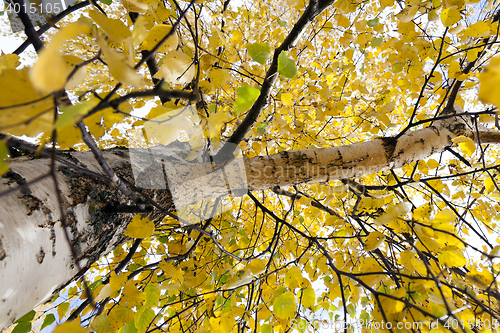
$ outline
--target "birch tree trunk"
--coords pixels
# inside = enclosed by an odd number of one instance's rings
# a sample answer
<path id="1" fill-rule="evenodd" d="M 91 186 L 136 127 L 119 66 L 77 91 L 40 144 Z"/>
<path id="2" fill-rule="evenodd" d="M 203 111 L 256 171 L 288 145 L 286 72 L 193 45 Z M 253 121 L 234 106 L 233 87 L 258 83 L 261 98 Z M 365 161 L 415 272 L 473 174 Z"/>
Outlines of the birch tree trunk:
<path id="1" fill-rule="evenodd" d="M 61 163 L 56 163 L 59 185 L 64 196 L 63 207 L 67 215 L 67 223 L 71 239 L 82 266 L 82 272 L 77 271 L 61 225 L 61 216 L 52 178 L 48 177 L 21 190 L 2 197 L 0 204 L 0 310 L 0 328 L 4 328 L 15 320 L 46 300 L 80 275 L 94 262 L 124 242 L 126 238 L 123 233 L 134 214 L 120 212 L 120 208 L 130 204 L 129 199 L 102 179 L 81 171 L 86 170 L 101 174 L 100 167 L 90 152 L 60 152 L 58 156 L 78 165 L 82 170 L 75 170 Z M 398 167 L 443 151 L 446 147 L 451 145 L 454 137 L 466 134 L 466 124 L 458 120 L 437 121 L 433 126 L 407 133 L 398 138 L 384 138 L 338 147 L 292 151 L 269 156 L 262 156 L 241 160 L 239 167 L 225 168 L 226 172 L 199 173 L 204 179 L 193 177 L 193 173 L 203 169 L 199 163 L 184 163 L 172 164 L 169 172 L 185 173 L 185 182 L 174 188 L 155 188 L 145 191 L 170 212 L 177 207 L 191 204 L 199 200 L 213 198 L 223 195 L 242 195 L 248 190 L 264 190 L 274 187 L 349 178 Z M 14 188 L 50 172 L 51 159 L 33 156 L 22 156 L 11 161 L 11 169 L 0 181 L 0 193 Z M 105 158 L 120 177 L 132 182 L 135 174 L 130 162 L 129 151 L 123 147 L 102 151 Z M 485 132 L 483 137 L 491 141 L 497 140 L 497 136 Z M 241 188 L 228 185 L 241 184 L 244 179 L 246 184 Z"/>

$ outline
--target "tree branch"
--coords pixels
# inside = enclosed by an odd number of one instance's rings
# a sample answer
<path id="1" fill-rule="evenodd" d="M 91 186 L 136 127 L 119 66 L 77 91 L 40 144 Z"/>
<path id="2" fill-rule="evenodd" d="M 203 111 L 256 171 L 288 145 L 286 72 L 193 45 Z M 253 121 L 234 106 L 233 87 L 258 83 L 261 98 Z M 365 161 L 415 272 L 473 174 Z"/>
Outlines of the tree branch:
<path id="1" fill-rule="evenodd" d="M 320 1 L 319 7 L 317 0 L 311 0 L 305 11 L 296 23 L 290 33 L 280 46 L 275 50 L 272 62 L 267 72 L 258 97 L 242 122 L 236 129 L 221 150 L 216 155 L 215 160 L 222 161 L 228 161 L 232 159 L 232 154 L 237 145 L 240 143 L 256 121 L 261 113 L 267 105 L 271 90 L 277 78 L 278 64 L 278 58 L 282 51 L 286 51 L 292 48 L 303 33 L 311 21 L 334 1 Z"/>

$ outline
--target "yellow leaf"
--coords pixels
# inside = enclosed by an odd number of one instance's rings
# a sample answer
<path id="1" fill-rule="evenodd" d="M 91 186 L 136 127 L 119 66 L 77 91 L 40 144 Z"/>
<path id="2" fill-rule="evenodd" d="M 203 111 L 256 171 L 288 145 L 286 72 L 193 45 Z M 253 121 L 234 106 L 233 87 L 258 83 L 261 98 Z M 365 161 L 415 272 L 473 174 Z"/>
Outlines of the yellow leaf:
<path id="1" fill-rule="evenodd" d="M 301 284 L 303 280 L 302 271 L 296 266 L 292 266 L 285 274 L 285 285 L 291 289 L 297 288 Z"/>
<path id="2" fill-rule="evenodd" d="M 224 39 L 222 34 L 219 28 L 215 26 L 212 26 L 211 31 L 211 35 L 209 38 L 209 42 L 212 47 L 215 48 L 219 47 L 219 46 L 224 44 Z"/>
<path id="3" fill-rule="evenodd" d="M 29 79 L 29 68 L 26 67 L 20 70 L 6 69 L 0 75 L 0 107 L 4 108 L 0 113 L 0 131 L 20 136 L 22 135 L 35 136 L 41 133 L 52 130 L 54 116 L 53 112 L 54 106 L 53 98 L 39 92 L 34 88 Z M 14 105 L 21 105 L 16 107 L 7 108 Z"/>
<path id="4" fill-rule="evenodd" d="M 110 279 L 109 284 L 114 291 L 119 291 L 125 285 L 127 281 L 127 277 L 126 274 L 122 274 L 118 275 L 113 271 L 110 276 Z"/>
<path id="5" fill-rule="evenodd" d="M 214 113 L 210 115 L 208 119 L 209 129 L 209 135 L 210 137 L 214 137 L 218 135 L 221 128 L 222 128 L 229 117 L 229 115 L 225 112 L 217 112 L 219 113 Z"/>
<path id="6" fill-rule="evenodd" d="M 490 34 L 490 29 L 489 25 L 485 22 L 484 21 L 480 21 L 473 24 L 464 30 L 462 33 L 466 36 L 474 38 L 481 38 L 488 37 Z"/>
<path id="7" fill-rule="evenodd" d="M 434 224 L 438 224 L 454 222 L 456 221 L 456 217 L 455 213 L 451 210 L 450 209 L 446 209 L 437 213 L 433 221 Z"/>
<path id="8" fill-rule="evenodd" d="M 67 81 L 64 87 L 66 89 L 71 89 L 76 87 L 84 81 L 87 75 L 87 66 L 80 66 L 76 72 L 72 74 L 71 78 Z M 68 76 L 72 72 L 77 65 L 83 62 L 82 58 L 72 55 L 63 55 L 63 61 L 65 62 L 68 72 Z"/>
<path id="9" fill-rule="evenodd" d="M 431 159 L 427 161 L 427 165 L 429 169 L 434 169 L 438 167 L 439 167 L 440 164 L 434 159 Z"/>
<path id="10" fill-rule="evenodd" d="M 330 215 L 325 218 L 325 225 L 328 226 L 344 225 L 344 221 L 343 219 L 338 217 L 334 215 Z"/>
<path id="11" fill-rule="evenodd" d="M 252 147 L 256 154 L 259 154 L 261 151 L 261 144 L 258 142 L 253 142 L 252 145 Z"/>
<path id="12" fill-rule="evenodd" d="M 68 125 L 57 129 L 57 143 L 60 149 L 68 149 L 81 142 L 82 143 L 81 132 L 76 126 L 72 125 Z"/>
<path id="13" fill-rule="evenodd" d="M 289 106 L 293 104 L 293 94 L 289 93 L 285 93 L 281 94 L 281 100 L 283 104 Z"/>
<path id="14" fill-rule="evenodd" d="M 385 239 L 385 235 L 383 233 L 376 231 L 370 233 L 367 237 L 367 239 L 364 245 L 364 249 L 367 251 L 372 251 L 378 248 L 383 243 Z"/>
<path id="15" fill-rule="evenodd" d="M 125 60 L 125 56 L 119 53 L 115 50 L 109 47 L 105 41 L 99 36 L 97 39 L 98 46 L 99 45 L 104 56 L 110 72 L 113 77 L 118 81 L 123 84 L 132 86 L 138 88 L 144 86 L 143 76 L 136 71 L 135 69 L 131 68 Z"/>
<path id="16" fill-rule="evenodd" d="M 224 69 L 215 68 L 211 69 L 208 75 L 211 84 L 213 89 L 217 89 L 228 83 L 231 77 L 229 70 L 225 69 Z"/>
<path id="17" fill-rule="evenodd" d="M 95 297 L 95 301 L 100 301 L 112 296 L 113 295 L 117 294 L 109 284 L 107 284 L 100 290 L 98 295 Z"/>
<path id="18" fill-rule="evenodd" d="M 121 2 L 124 6 L 129 12 L 133 12 L 145 14 L 148 10 L 149 8 L 148 4 L 144 1 L 138 0 L 122 0 Z"/>
<path id="19" fill-rule="evenodd" d="M 285 292 L 276 298 L 273 303 L 273 312 L 278 318 L 285 319 L 289 319 L 295 316 L 295 312 L 297 308 L 295 301 L 295 295 L 291 292 Z"/>
<path id="20" fill-rule="evenodd" d="M 461 16 L 460 11 L 457 6 L 453 6 L 442 10 L 441 15 L 441 20 L 444 26 L 448 27 L 453 25 L 461 20 Z"/>
<path id="21" fill-rule="evenodd" d="M 298 298 L 304 307 L 312 309 L 314 306 L 316 302 L 316 300 L 314 288 L 310 287 L 306 287 L 308 288 L 301 290 L 301 291 Z"/>
<path id="22" fill-rule="evenodd" d="M 348 28 L 351 24 L 351 21 L 345 16 L 341 14 L 339 14 L 335 16 L 335 20 L 336 19 L 338 25 L 344 28 Z"/>
<path id="23" fill-rule="evenodd" d="M 86 333 L 89 331 L 88 330 L 80 326 L 80 324 L 76 321 L 67 321 L 57 326 L 52 333 Z"/>
<path id="24" fill-rule="evenodd" d="M 464 266 L 467 262 L 462 252 L 458 247 L 454 246 L 447 246 L 443 248 L 442 247 L 441 252 L 438 256 L 439 262 L 443 265 L 450 267 L 459 267 Z"/>
<path id="25" fill-rule="evenodd" d="M 132 33 L 129 29 L 121 20 L 109 18 L 105 15 L 96 10 L 89 11 L 89 16 L 93 19 L 95 23 L 101 27 L 101 28 L 111 40 L 115 43 L 119 44 L 123 42 L 126 38 L 131 37 Z"/>
<path id="26" fill-rule="evenodd" d="M 486 177 L 484 181 L 485 188 L 487 193 L 490 193 L 496 189 L 495 184 L 491 178 L 490 176 Z"/>
<path id="27" fill-rule="evenodd" d="M 477 59 L 477 57 L 479 52 L 477 49 L 474 49 L 467 51 L 467 61 L 471 62 Z M 466 85 L 469 84 L 469 85 L 472 83 L 472 85 L 476 85 L 477 83 L 478 82 L 466 82 L 465 85 L 466 88 L 470 88 L 471 87 Z"/>
<path id="28" fill-rule="evenodd" d="M 149 32 L 146 38 L 142 44 L 140 48 L 142 50 L 146 50 L 150 51 L 169 33 L 171 29 L 170 25 L 163 24 L 159 24 L 154 26 Z M 158 50 L 157 52 L 164 53 L 175 50 L 178 44 L 178 39 L 177 34 L 173 33 L 163 44 Z"/>
<path id="29" fill-rule="evenodd" d="M 189 82 L 194 78 L 195 74 L 195 67 L 192 63 L 192 59 L 187 55 L 179 51 L 172 51 L 163 57 L 161 67 L 154 77 L 158 79 L 165 79 L 166 82 L 177 84 L 185 84 Z"/>
<path id="30" fill-rule="evenodd" d="M 148 217 L 142 218 L 138 213 L 132 220 L 128 225 L 124 235 L 129 237 L 136 238 L 146 238 L 152 235 L 155 229 L 154 222 L 150 221 Z"/>
<path id="31" fill-rule="evenodd" d="M 185 131 L 190 138 L 195 135 L 194 128 L 190 121 L 187 118 L 187 116 L 195 114 L 197 108 L 193 105 L 188 106 L 173 110 L 165 107 L 154 107 L 148 115 L 148 119 L 152 119 L 152 122 L 147 122 L 144 127 L 144 132 L 147 138 L 147 140 L 156 139 L 163 145 L 167 145 L 176 140 L 180 136 L 181 131 Z"/>
<path id="32" fill-rule="evenodd" d="M 123 294 L 121 301 L 124 302 L 127 307 L 132 308 L 139 305 L 145 300 L 145 296 L 143 292 L 137 289 L 133 280 L 127 282 L 122 292 Z"/>
<path id="33" fill-rule="evenodd" d="M 60 321 L 65 317 L 69 309 L 69 303 L 65 302 L 58 305 L 57 310 L 57 311 L 59 318 Z"/>
<path id="34" fill-rule="evenodd" d="M 136 47 L 141 44 L 148 35 L 147 21 L 146 16 L 142 15 L 137 18 L 137 19 L 134 24 L 131 37 L 132 37 L 132 47 Z"/>
<path id="35" fill-rule="evenodd" d="M 450 79 L 455 78 L 456 78 L 463 73 L 460 67 L 460 65 L 457 61 L 453 61 L 449 66 L 448 75 Z"/>
<path id="36" fill-rule="evenodd" d="M 256 259 L 251 261 L 250 262 L 246 267 L 248 269 L 250 269 L 254 276 L 260 274 L 265 271 L 266 263 L 264 260 L 260 259 Z"/>
<path id="37" fill-rule="evenodd" d="M 19 60 L 19 56 L 16 54 L 6 54 L 0 56 L 0 75 L 3 69 L 14 69 L 21 64 Z"/>
<path id="38" fill-rule="evenodd" d="M 460 142 L 459 145 L 459 147 L 461 150 L 462 151 L 470 157 L 471 157 L 474 152 L 475 152 L 476 146 L 474 142 L 469 138 L 466 138 L 468 139 L 464 142 Z"/>
<path id="39" fill-rule="evenodd" d="M 219 317 L 211 317 L 209 320 L 210 333 L 224 333 L 231 332 L 235 323 L 235 321 L 234 317 L 230 314 L 226 314 Z"/>
<path id="40" fill-rule="evenodd" d="M 439 15 L 437 14 L 436 10 L 432 10 L 428 12 L 428 21 L 437 21 L 439 19 Z"/>
<path id="41" fill-rule="evenodd" d="M 447 8 L 450 7 L 455 6 L 458 8 L 462 8 L 465 4 L 465 0 L 442 0 L 442 4 L 443 8 Z"/>
<path id="42" fill-rule="evenodd" d="M 72 70 L 77 57 L 73 56 L 69 56 L 63 57 L 59 52 L 63 45 L 67 40 L 72 39 L 81 34 L 88 34 L 91 28 L 83 22 L 77 21 L 66 26 L 59 31 L 52 39 L 48 46 L 41 50 L 37 61 L 30 70 L 29 75 L 31 81 L 34 87 L 43 94 L 62 89 L 68 81 L 68 77 Z M 79 73 L 74 82 L 69 83 L 70 86 L 74 86 L 75 82 L 79 84 L 78 80 L 81 79 L 82 73 Z"/>
<path id="43" fill-rule="evenodd" d="M 500 94 L 498 94 L 498 88 L 500 85 L 500 57 L 494 57 L 490 62 L 490 63 L 483 72 L 479 74 L 479 79 L 481 84 L 478 96 L 480 100 L 484 103 L 489 103 L 493 104 L 498 107 L 500 107 Z"/>
<path id="44" fill-rule="evenodd" d="M 379 265 L 375 259 L 371 257 L 366 257 L 362 263 L 359 268 L 359 271 L 363 273 L 380 272 L 382 274 L 373 274 L 361 276 L 360 277 L 361 280 L 370 287 L 371 287 L 382 281 L 385 275 L 383 268 Z"/>
<path id="45" fill-rule="evenodd" d="M 491 251 L 490 254 L 492 256 L 500 256 L 500 245 L 495 246 Z"/>
<path id="46" fill-rule="evenodd" d="M 114 333 L 114 331 L 111 327 L 111 325 L 109 319 L 106 314 L 102 314 L 98 316 L 92 321 L 91 327 L 98 333 Z"/>

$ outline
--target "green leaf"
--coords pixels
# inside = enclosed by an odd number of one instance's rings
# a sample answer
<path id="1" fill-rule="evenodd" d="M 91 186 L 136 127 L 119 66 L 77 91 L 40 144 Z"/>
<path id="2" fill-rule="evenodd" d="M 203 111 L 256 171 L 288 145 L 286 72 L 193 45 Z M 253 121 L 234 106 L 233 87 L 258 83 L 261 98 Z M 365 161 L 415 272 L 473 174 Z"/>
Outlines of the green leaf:
<path id="1" fill-rule="evenodd" d="M 261 325 L 260 330 L 261 328 L 261 333 L 273 333 L 273 326 L 269 324 L 265 324 Z"/>
<path id="2" fill-rule="evenodd" d="M 145 332 L 146 330 L 153 320 L 155 316 L 155 314 L 153 310 L 149 308 L 142 306 L 140 307 L 139 307 L 136 313 L 134 322 L 138 330 L 138 332 Z"/>
<path id="3" fill-rule="evenodd" d="M 0 141 L 0 176 L 7 172 L 9 169 L 9 162 L 8 164 L 9 156 L 9 150 L 6 144 L 2 141 Z"/>
<path id="4" fill-rule="evenodd" d="M 12 331 L 12 333 L 27 333 L 31 331 L 32 326 L 30 321 L 22 321 L 17 324 Z"/>
<path id="5" fill-rule="evenodd" d="M 132 272 L 144 266 L 138 263 L 133 263 L 135 264 L 132 264 L 128 266 L 127 265 L 127 270 L 131 272 Z"/>
<path id="6" fill-rule="evenodd" d="M 377 46 L 381 45 L 382 41 L 383 41 L 383 37 L 377 37 L 372 40 L 370 45 L 373 47 L 377 47 Z"/>
<path id="7" fill-rule="evenodd" d="M 294 78 L 297 73 L 298 73 L 294 59 L 287 57 L 287 53 L 286 51 L 282 51 L 278 57 L 278 72 L 282 75 L 288 78 Z"/>
<path id="8" fill-rule="evenodd" d="M 158 306 L 158 304 L 160 297 L 160 291 L 161 290 L 156 287 L 151 285 L 147 285 L 145 289 L 146 297 L 144 305 L 147 306 L 154 307 Z"/>
<path id="9" fill-rule="evenodd" d="M 111 5 L 112 1 L 113 0 L 100 0 L 100 2 L 107 5 Z"/>
<path id="10" fill-rule="evenodd" d="M 51 313 L 46 316 L 43 323 L 41 327 L 41 331 L 42 330 L 46 327 L 51 325 L 51 324 L 55 322 L 55 318 L 54 314 Z"/>
<path id="11" fill-rule="evenodd" d="M 370 27 L 376 27 L 379 23 L 379 22 L 378 18 L 375 18 L 367 21 L 367 25 Z"/>
<path id="12" fill-rule="evenodd" d="M 281 20 L 278 16 L 277 21 L 278 25 L 282 26 L 280 27 L 286 27 L 287 25 L 287 21 L 285 20 Z"/>
<path id="13" fill-rule="evenodd" d="M 93 329 L 98 333 L 112 333 L 114 332 L 111 326 L 108 316 L 105 314 L 101 314 L 94 319 L 91 325 L 92 329 Z"/>
<path id="14" fill-rule="evenodd" d="M 59 128 L 63 127 L 67 125 L 75 124 L 82 119 L 89 112 L 92 107 L 96 105 L 96 102 L 92 100 L 93 101 L 87 101 L 82 103 L 69 106 L 61 105 L 59 109 L 61 113 L 58 117 L 55 123 L 55 128 Z"/>
<path id="15" fill-rule="evenodd" d="M 33 319 L 35 315 L 35 311 L 33 310 L 32 310 L 17 320 L 16 323 L 25 322 L 31 322 Z"/>
<path id="16" fill-rule="evenodd" d="M 102 286 L 102 280 L 98 280 L 96 281 L 91 284 L 90 283 L 89 289 L 92 291 L 96 290 L 101 284 Z"/>
<path id="17" fill-rule="evenodd" d="M 267 59 L 268 60 L 271 56 L 270 49 L 270 45 L 267 43 L 254 43 L 252 44 L 248 44 L 247 43 L 246 48 L 253 60 L 263 65 L 265 64 Z"/>
<path id="18" fill-rule="evenodd" d="M 250 109 L 259 96 L 260 92 L 258 89 L 247 86 L 241 86 L 236 91 L 239 96 L 236 100 L 234 106 L 234 114 L 238 115 L 247 110 Z"/>
<path id="19" fill-rule="evenodd" d="M 279 318 L 284 319 L 288 319 L 293 317 L 297 308 L 295 301 L 295 295 L 291 292 L 286 292 L 279 296 L 274 300 L 273 307 L 273 313 Z"/>
<path id="20" fill-rule="evenodd" d="M 30 332 L 31 328 L 31 322 L 35 316 L 35 312 L 36 311 L 32 310 L 20 318 L 16 321 L 17 325 L 13 329 L 12 333 L 25 333 Z"/>
<path id="21" fill-rule="evenodd" d="M 270 123 L 268 122 L 261 122 L 257 127 L 257 131 L 260 135 L 264 135 L 265 134 L 265 130 L 266 126 Z"/>
<path id="22" fill-rule="evenodd" d="M 118 333 L 138 333 L 138 331 L 136 327 L 135 326 L 134 322 L 131 322 L 122 327 L 118 330 Z"/>

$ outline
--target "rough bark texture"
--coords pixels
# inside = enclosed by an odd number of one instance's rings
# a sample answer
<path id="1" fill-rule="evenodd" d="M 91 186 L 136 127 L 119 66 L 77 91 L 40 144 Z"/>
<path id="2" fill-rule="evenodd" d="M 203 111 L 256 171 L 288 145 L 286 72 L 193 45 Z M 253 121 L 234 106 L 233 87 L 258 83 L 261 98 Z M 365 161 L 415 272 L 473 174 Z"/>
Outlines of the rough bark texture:
<path id="1" fill-rule="evenodd" d="M 242 195 L 248 190 L 270 189 L 277 185 L 283 186 L 348 178 L 395 168 L 442 151 L 452 144 L 452 138 L 466 134 L 466 123 L 454 120 L 438 121 L 431 127 L 407 133 L 398 139 L 385 138 L 339 147 L 300 150 L 240 160 L 238 164 L 228 166 L 219 172 L 206 173 L 212 166 L 159 157 L 163 164 L 161 170 L 168 167 L 167 173 L 183 174 L 171 192 L 158 184 L 163 182 L 154 181 L 147 193 L 169 211 L 173 210 L 173 196 L 177 207 L 227 194 Z M 47 299 L 78 276 L 68 245 L 64 236 L 52 178 L 49 177 L 9 196 L 4 196 L 0 202 L 0 306 L 0 328 L 3 328 Z M 85 174 L 58 163 L 58 178 L 64 197 L 63 205 L 67 215 L 67 223 L 83 269 L 125 241 L 123 234 L 127 224 L 134 214 L 119 213 L 120 208 L 130 204 L 129 199 L 100 178 Z M 50 159 L 24 155 L 11 162 L 11 170 L 0 180 L 0 193 L 50 172 Z M 139 174 L 133 172 L 130 162 L 129 151 L 124 148 L 115 148 L 102 152 L 118 175 L 130 182 L 141 177 L 159 177 L 154 173 L 147 175 L 148 163 L 143 163 Z M 60 156 L 85 169 L 100 173 L 99 166 L 90 152 L 61 152 Z"/>

